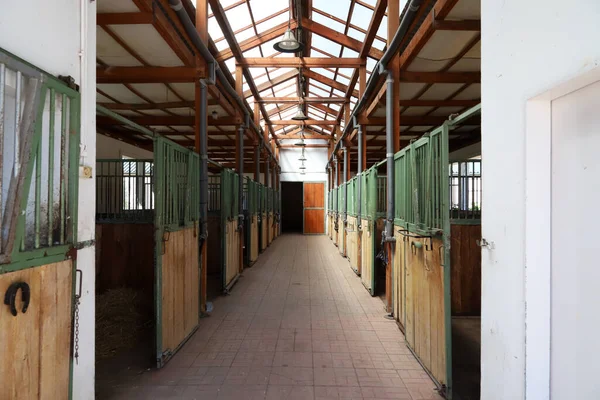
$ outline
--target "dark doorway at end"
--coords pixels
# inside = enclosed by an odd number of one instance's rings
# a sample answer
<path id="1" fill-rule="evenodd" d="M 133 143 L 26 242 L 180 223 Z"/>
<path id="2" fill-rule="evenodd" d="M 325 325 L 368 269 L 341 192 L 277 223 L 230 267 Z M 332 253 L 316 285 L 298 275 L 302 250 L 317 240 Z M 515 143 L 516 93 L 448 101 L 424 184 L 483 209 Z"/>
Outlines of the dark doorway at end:
<path id="1" fill-rule="evenodd" d="M 282 233 L 303 233 L 303 182 L 282 182 L 281 205 Z"/>

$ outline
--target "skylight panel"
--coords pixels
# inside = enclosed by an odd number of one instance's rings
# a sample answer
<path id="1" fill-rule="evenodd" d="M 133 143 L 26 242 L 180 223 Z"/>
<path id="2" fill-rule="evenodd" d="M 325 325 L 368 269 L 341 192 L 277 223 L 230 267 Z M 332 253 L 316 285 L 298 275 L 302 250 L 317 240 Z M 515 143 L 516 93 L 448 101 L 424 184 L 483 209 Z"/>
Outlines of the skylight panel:
<path id="1" fill-rule="evenodd" d="M 345 94 L 345 93 L 339 90 L 335 89 L 334 88 L 333 93 L 334 95 L 339 97 L 343 97 Z"/>
<path id="2" fill-rule="evenodd" d="M 242 4 L 235 7 L 225 12 L 226 17 L 231 27 L 234 32 L 239 30 L 251 24 L 251 20 L 249 11 L 246 4 Z"/>
<path id="3" fill-rule="evenodd" d="M 345 47 L 342 52 L 342 57 L 351 58 L 357 58 L 359 54 L 358 52 L 352 49 Z"/>
<path id="4" fill-rule="evenodd" d="M 315 22 L 319 23 L 337 31 L 341 33 L 343 33 L 345 28 L 346 27 L 342 24 L 333 19 L 323 15 L 313 10 L 312 20 Z"/>
<path id="5" fill-rule="evenodd" d="M 224 62 L 230 72 L 233 74 L 234 74 L 236 66 L 234 57 L 229 59 Z"/>
<path id="6" fill-rule="evenodd" d="M 329 91 L 327 91 L 313 85 L 312 90 L 312 91 L 320 97 L 328 97 L 329 95 Z"/>
<path id="7" fill-rule="evenodd" d="M 352 13 L 351 23 L 366 30 L 369 27 L 373 12 L 367 8 L 357 3 L 356 3 L 354 7 L 353 14 Z"/>
<path id="8" fill-rule="evenodd" d="M 383 38 L 387 38 L 387 16 L 383 16 L 382 20 L 377 32 L 377 35 Z"/>
<path id="9" fill-rule="evenodd" d="M 313 0 L 313 7 L 335 16 L 343 20 L 347 19 L 351 1 L 347 0 Z"/>
<path id="10" fill-rule="evenodd" d="M 377 39 L 376 38 L 371 46 L 379 50 L 383 50 L 385 48 L 386 44 L 386 43 Z"/>
<path id="11" fill-rule="evenodd" d="M 321 82 L 317 81 L 316 79 L 312 79 L 310 82 L 311 85 L 315 85 L 314 86 L 323 90 L 329 91 L 330 89 L 330 87 L 326 85 Z"/>
<path id="12" fill-rule="evenodd" d="M 259 21 L 277 13 L 273 10 L 278 10 L 288 9 L 289 5 L 289 0 L 268 0 L 268 6 L 265 6 L 265 3 L 261 1 L 248 1 L 247 4 L 251 7 L 253 16 L 255 21 Z M 289 18 L 287 12 L 283 14 L 285 14 L 285 19 Z"/>
<path id="13" fill-rule="evenodd" d="M 283 13 L 267 20 L 261 23 L 256 26 L 259 33 L 265 32 L 265 31 L 283 23 L 287 23 L 289 18 L 289 13 Z M 265 7 L 261 0 L 260 2 L 262 7 L 270 11 L 270 14 L 273 14 L 273 10 L 279 9 L 278 7 L 274 8 L 269 5 Z M 255 21 L 263 19 L 255 17 Z M 271 3 L 271 0 L 268 1 Z M 253 11 L 254 13 L 254 8 Z"/>
<path id="14" fill-rule="evenodd" d="M 348 31 L 348 36 L 349 36 L 362 42 L 365 38 L 365 34 L 362 33 L 352 28 L 351 27 Z"/>
<path id="15" fill-rule="evenodd" d="M 367 59 L 366 69 L 370 72 L 374 70 L 373 69 L 377 63 L 377 61 L 369 57 Z"/>
<path id="16" fill-rule="evenodd" d="M 327 53 L 332 54 L 339 54 L 341 50 L 341 46 L 334 42 L 319 35 L 313 33 L 312 39 L 312 43 L 313 47 L 317 48 Z"/>
<path id="17" fill-rule="evenodd" d="M 353 69 L 349 68 L 341 68 L 338 70 L 339 74 L 340 74 L 348 78 L 351 77 L 354 71 Z"/>
<path id="18" fill-rule="evenodd" d="M 331 79 L 334 79 L 334 72 L 331 71 L 324 68 L 315 68 L 317 69 L 313 69 L 313 71 L 327 77 Z"/>

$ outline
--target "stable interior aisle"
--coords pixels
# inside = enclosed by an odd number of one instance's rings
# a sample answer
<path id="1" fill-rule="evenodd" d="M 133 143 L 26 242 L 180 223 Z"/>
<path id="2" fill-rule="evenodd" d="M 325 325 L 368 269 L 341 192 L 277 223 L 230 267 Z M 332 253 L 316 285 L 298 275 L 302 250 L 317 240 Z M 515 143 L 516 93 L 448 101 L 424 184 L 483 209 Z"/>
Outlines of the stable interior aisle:
<path id="1" fill-rule="evenodd" d="M 284 235 L 269 247 L 253 267 L 245 270 L 230 295 L 216 298 L 213 315 L 202 320 L 199 329 L 162 370 L 133 371 L 119 381 L 97 381 L 99 399 L 173 398 L 184 399 L 405 399 L 409 400 L 442 398 L 434 390 L 435 386 L 404 343 L 404 338 L 395 322 L 384 319 L 384 303 L 377 297 L 371 297 L 327 236 Z"/>

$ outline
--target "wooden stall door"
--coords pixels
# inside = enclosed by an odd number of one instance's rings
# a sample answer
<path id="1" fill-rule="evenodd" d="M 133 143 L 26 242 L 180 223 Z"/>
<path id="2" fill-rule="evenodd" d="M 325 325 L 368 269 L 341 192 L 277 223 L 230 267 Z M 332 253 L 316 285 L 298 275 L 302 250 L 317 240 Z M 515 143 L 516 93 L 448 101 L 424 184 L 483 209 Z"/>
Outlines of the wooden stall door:
<path id="1" fill-rule="evenodd" d="M 70 354 L 72 326 L 73 272 L 72 260 L 67 260 L 58 263 L 25 269 L 0 275 L 0 291 L 3 297 L 10 285 L 17 282 L 27 282 L 30 288 L 30 301 L 26 312 L 22 313 L 21 291 L 18 292 L 16 306 L 18 312 L 16 316 L 12 315 L 9 308 L 3 304 L 0 308 L 0 343 L 2 347 L 2 357 L 0 357 L 0 399 L 67 399 L 69 395 L 69 387 L 71 358 Z"/>
<path id="2" fill-rule="evenodd" d="M 325 183 L 304 183 L 304 234 L 325 234 L 325 204 L 324 200 L 325 192 Z"/>
<path id="3" fill-rule="evenodd" d="M 178 348 L 196 328 L 199 322 L 199 298 L 200 294 L 198 258 L 197 231 L 194 227 L 168 233 L 168 240 L 165 240 L 161 263 L 161 324 L 160 328 L 161 338 L 159 345 L 162 349 L 162 353 L 157 356 L 164 361 L 174 354 Z"/>

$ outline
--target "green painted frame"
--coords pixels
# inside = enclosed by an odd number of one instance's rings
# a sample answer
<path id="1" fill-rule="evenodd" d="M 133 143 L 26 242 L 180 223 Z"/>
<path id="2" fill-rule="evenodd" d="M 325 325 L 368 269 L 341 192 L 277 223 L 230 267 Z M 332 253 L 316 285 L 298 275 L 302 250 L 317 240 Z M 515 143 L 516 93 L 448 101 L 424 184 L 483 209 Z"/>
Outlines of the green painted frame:
<path id="1" fill-rule="evenodd" d="M 200 166 L 200 160 L 199 155 L 163 137 L 156 135 L 154 139 L 154 169 L 155 213 L 154 217 L 155 239 L 154 259 L 155 277 L 154 299 L 155 305 L 155 336 L 156 362 L 157 368 L 161 368 L 179 349 L 196 330 L 197 325 L 175 349 L 162 349 L 162 257 L 164 250 L 165 235 L 193 226 L 196 227 L 199 222 L 200 210 L 199 192 Z M 197 267 L 201 268 L 201 256 L 199 258 Z M 183 208 L 178 207 L 183 203 Z"/>
<path id="2" fill-rule="evenodd" d="M 12 206 L 18 210 L 9 223 L 9 236 L 14 234 L 14 240 L 4 250 L 0 266 L 0 274 L 22 270 L 72 259 L 72 280 L 71 284 L 72 298 L 71 308 L 72 312 L 71 318 L 73 323 L 76 288 L 77 262 L 70 252 L 77 247 L 80 142 L 81 126 L 81 100 L 80 93 L 52 75 L 5 50 L 0 47 L 0 63 L 38 80 L 40 85 L 33 104 L 35 116 L 32 139 L 28 153 L 24 153 L 26 164 L 17 179 L 20 189 L 16 190 Z M 43 125 L 43 117 L 46 106 L 46 97 L 48 97 L 49 126 L 55 126 L 56 104 L 56 95 L 60 95 L 62 104 L 69 103 L 69 110 L 62 106 L 60 125 L 61 140 L 68 138 L 68 148 L 61 149 L 62 160 L 66 159 L 63 152 L 68 152 L 65 163 L 60 166 L 61 160 L 55 160 L 53 152 L 49 151 L 48 159 L 49 177 L 49 185 L 54 193 L 53 176 L 55 161 L 59 163 L 62 173 L 67 179 L 68 185 L 59 189 L 60 219 L 60 243 L 41 247 L 39 235 L 41 229 L 41 162 L 35 162 L 41 160 Z M 34 189 L 35 235 L 34 249 L 25 249 L 26 214 L 29 196 Z M 73 352 L 69 360 L 69 399 L 73 399 Z M 49 150 L 54 143 L 56 130 L 52 129 L 48 132 Z M 48 218 L 48 226 L 53 226 L 53 216 Z M 34 180 L 34 164 L 35 166 L 35 189 L 32 184 Z M 71 349 L 74 344 L 71 338 Z M 7 205 L 6 210 L 12 212 Z"/>

